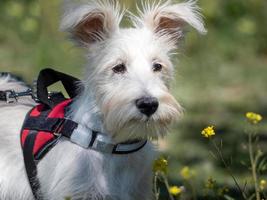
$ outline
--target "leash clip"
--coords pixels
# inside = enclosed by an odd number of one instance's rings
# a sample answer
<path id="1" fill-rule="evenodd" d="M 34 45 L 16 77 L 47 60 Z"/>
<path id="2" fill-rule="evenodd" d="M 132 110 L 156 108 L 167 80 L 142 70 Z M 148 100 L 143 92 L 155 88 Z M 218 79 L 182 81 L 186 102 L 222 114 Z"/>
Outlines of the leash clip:
<path id="1" fill-rule="evenodd" d="M 32 89 L 29 89 L 23 92 L 18 92 L 18 93 L 13 90 L 7 90 L 5 91 L 6 97 L 6 103 L 8 103 L 9 104 L 18 102 L 18 98 L 21 97 L 27 96 L 31 96 L 31 97 L 34 101 L 38 103 L 39 102 L 38 98 L 34 95 Z"/>
<path id="2" fill-rule="evenodd" d="M 76 144 L 77 144 L 82 147 L 87 149 L 88 147 L 89 149 L 90 145 L 92 138 L 92 134 L 93 136 L 92 130 L 88 129 L 82 125 L 78 125 L 78 126 L 73 132 L 70 138 L 70 141 Z"/>
<path id="3" fill-rule="evenodd" d="M 11 104 L 12 103 L 16 103 L 18 101 L 17 98 L 16 94 L 14 90 L 9 90 L 5 91 L 6 93 L 6 103 Z"/>

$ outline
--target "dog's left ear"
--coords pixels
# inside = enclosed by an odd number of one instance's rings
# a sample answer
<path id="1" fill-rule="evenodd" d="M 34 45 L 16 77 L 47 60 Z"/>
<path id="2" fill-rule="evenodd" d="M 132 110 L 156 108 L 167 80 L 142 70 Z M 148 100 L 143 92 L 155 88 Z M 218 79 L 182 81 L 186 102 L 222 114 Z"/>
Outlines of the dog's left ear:
<path id="1" fill-rule="evenodd" d="M 119 4 L 114 1 L 104 1 L 99 0 L 95 1 L 92 1 L 84 5 L 78 6 L 69 6 L 62 19 L 60 29 L 63 31 L 70 33 L 71 37 L 79 44 L 86 47 L 94 43 L 102 41 L 110 37 L 115 32 L 119 29 L 120 22 L 122 18 L 122 13 L 121 15 Z"/>
<path id="2" fill-rule="evenodd" d="M 199 7 L 196 5 L 196 1 L 191 0 L 187 2 L 175 4 L 172 4 L 170 0 L 169 0 L 164 3 L 155 4 L 151 5 L 147 4 L 148 5 L 143 5 L 143 11 L 139 11 L 141 16 L 137 18 L 136 25 L 139 26 L 144 26 L 150 29 L 154 32 L 160 35 L 167 35 L 173 40 L 178 40 L 183 34 L 185 26 L 189 25 L 196 29 L 199 33 L 203 34 L 207 33 L 203 22 L 202 17 L 199 11 Z"/>

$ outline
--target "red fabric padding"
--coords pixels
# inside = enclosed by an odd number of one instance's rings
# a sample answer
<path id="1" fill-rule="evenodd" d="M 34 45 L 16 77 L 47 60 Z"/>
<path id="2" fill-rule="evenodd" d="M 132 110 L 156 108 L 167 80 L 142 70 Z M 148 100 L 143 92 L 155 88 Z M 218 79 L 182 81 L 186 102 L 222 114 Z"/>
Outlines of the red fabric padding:
<path id="1" fill-rule="evenodd" d="M 24 143 L 26 139 L 26 138 L 28 135 L 30 131 L 30 130 L 25 129 L 25 130 L 22 131 L 21 138 L 21 144 L 24 145 Z"/>
<path id="2" fill-rule="evenodd" d="M 65 108 L 71 101 L 71 99 L 67 100 L 66 100 L 62 102 L 53 108 L 53 110 L 49 113 L 48 118 L 64 118 L 65 116 Z"/>
<path id="3" fill-rule="evenodd" d="M 42 131 L 38 132 L 38 133 L 36 137 L 34 145 L 33 152 L 34 155 L 43 147 L 50 141 L 53 139 L 54 139 L 54 135 L 48 132 L 45 132 Z"/>
<path id="4" fill-rule="evenodd" d="M 42 104 L 37 105 L 31 112 L 30 115 L 32 117 L 36 117 L 40 116 L 42 109 L 43 111 L 44 105 Z"/>
<path id="5" fill-rule="evenodd" d="M 33 151 L 34 155 L 38 152 L 39 152 L 41 148 L 42 148 L 50 141 L 56 137 L 52 134 L 54 133 L 40 131 L 37 136 L 35 140 L 34 147 Z M 47 118 L 64 118 L 65 116 L 65 108 L 71 101 L 71 99 L 70 99 L 62 102 L 55 106 L 50 113 L 49 113 Z"/>
<path id="6" fill-rule="evenodd" d="M 56 138 L 53 133 L 49 132 L 39 131 L 37 129 L 38 133 L 35 139 L 33 150 L 33 155 L 35 156 L 38 152 L 44 148 L 46 144 L 50 143 L 54 139 Z M 73 100 L 69 99 L 60 103 L 53 108 L 51 110 L 46 118 L 64 118 L 65 116 L 65 107 Z M 39 104 L 34 108 L 32 110 L 28 116 L 31 117 L 40 117 L 45 106 L 43 104 Z M 27 137 L 31 130 L 25 129 L 23 129 L 21 135 L 21 143 L 23 147 L 24 145 L 24 143 Z M 43 118 L 39 120 L 44 120 L 44 118 Z"/>

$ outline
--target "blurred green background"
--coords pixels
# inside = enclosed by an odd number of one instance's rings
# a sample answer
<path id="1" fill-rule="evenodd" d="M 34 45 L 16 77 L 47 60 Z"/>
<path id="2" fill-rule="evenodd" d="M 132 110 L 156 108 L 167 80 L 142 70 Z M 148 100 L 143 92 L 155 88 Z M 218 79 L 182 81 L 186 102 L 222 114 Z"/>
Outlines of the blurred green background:
<path id="1" fill-rule="evenodd" d="M 232 160 L 231 167 L 242 185 L 246 181 L 250 181 L 247 168 L 242 163 L 248 161 L 246 144 L 246 137 L 244 133 L 245 123 L 244 115 L 248 110 L 260 113 L 264 119 L 259 128 L 260 142 L 266 153 L 267 132 L 267 0 L 198 0 L 202 9 L 208 31 L 207 36 L 199 36 L 193 31 L 189 31 L 182 48 L 178 50 L 179 54 L 179 64 L 177 61 L 176 80 L 172 90 L 185 109 L 185 114 L 178 124 L 174 126 L 168 138 L 160 143 L 161 149 L 170 159 L 170 170 L 169 175 L 172 183 L 177 184 L 181 183 L 180 169 L 184 166 L 188 166 L 195 172 L 194 184 L 201 195 L 206 180 L 211 176 L 215 178 L 219 184 L 226 185 L 233 188 L 233 182 L 223 169 L 222 163 L 212 158 L 209 152 L 211 148 L 207 140 L 201 137 L 200 133 L 203 128 L 210 124 L 215 125 L 217 134 L 216 138 L 219 142 L 223 138 L 223 150 L 226 158 Z M 83 52 L 66 39 L 65 35 L 57 30 L 60 17 L 60 0 L 47 1 L 43 0 L 0 0 L 0 70 L 15 73 L 21 76 L 29 83 L 36 77 L 40 69 L 50 67 L 80 77 L 85 63 Z M 135 1 L 121 0 L 126 6 L 135 10 Z"/>

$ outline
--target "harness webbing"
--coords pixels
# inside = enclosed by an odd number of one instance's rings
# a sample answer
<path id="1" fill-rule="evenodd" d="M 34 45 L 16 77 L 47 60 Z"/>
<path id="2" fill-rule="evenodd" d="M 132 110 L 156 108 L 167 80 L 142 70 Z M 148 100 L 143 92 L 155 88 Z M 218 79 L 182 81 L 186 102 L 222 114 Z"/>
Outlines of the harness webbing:
<path id="1" fill-rule="evenodd" d="M 65 119 L 65 109 L 67 105 L 72 101 L 70 100 L 65 100 L 53 108 L 50 108 L 42 104 L 40 104 L 32 109 L 27 115 L 25 119 L 21 133 L 21 144 L 23 152 L 25 167 L 28 178 L 29 183 L 33 193 L 35 199 L 42 200 L 41 196 L 40 185 L 39 181 L 37 177 L 37 161 L 43 158 L 56 143 L 61 135 L 67 136 L 77 127 L 77 123 L 69 120 Z"/>
<path id="2" fill-rule="evenodd" d="M 41 199 L 40 197 L 41 196 L 37 194 L 41 192 L 39 190 L 40 188 L 40 184 L 38 179 L 37 178 L 37 167 L 35 162 L 34 155 L 32 154 L 35 142 L 36 137 L 38 132 L 34 131 L 31 132 L 30 131 L 24 143 L 23 152 L 25 167 L 28 178 L 30 185 L 31 189 L 36 200 Z"/>

